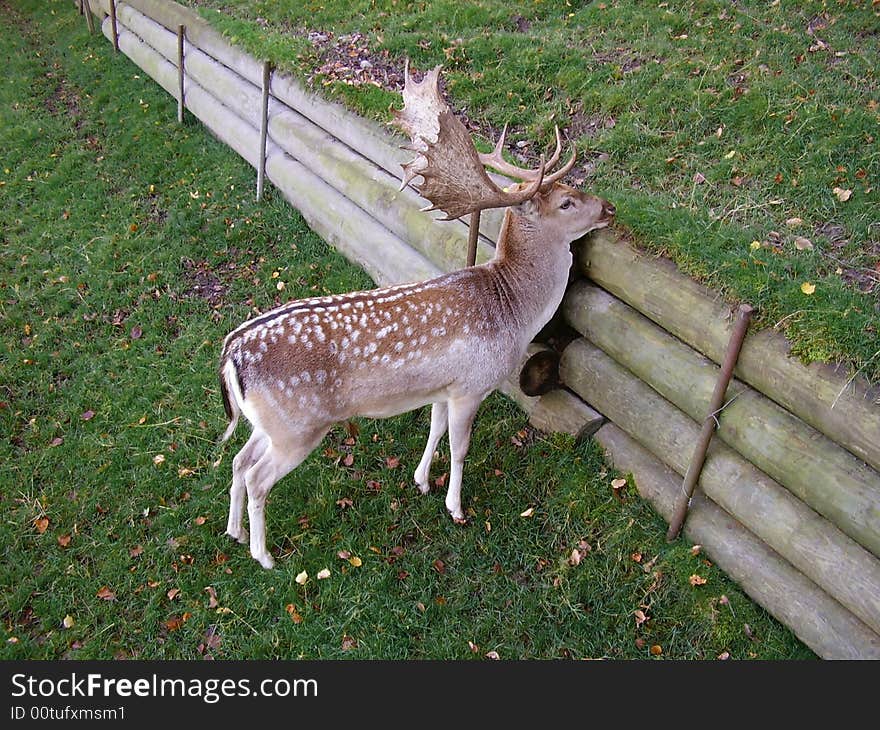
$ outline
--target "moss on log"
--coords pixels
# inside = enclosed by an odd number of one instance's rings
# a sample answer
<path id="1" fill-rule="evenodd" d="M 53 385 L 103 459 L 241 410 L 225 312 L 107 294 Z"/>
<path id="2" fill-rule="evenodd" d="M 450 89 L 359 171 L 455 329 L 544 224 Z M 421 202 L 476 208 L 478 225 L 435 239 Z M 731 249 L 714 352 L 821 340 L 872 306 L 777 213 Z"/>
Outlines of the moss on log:
<path id="1" fill-rule="evenodd" d="M 855 378 L 850 384 L 843 368 L 815 363 L 807 366 L 790 356 L 788 344 L 783 335 L 770 329 L 747 336 L 734 374 L 787 409 L 880 471 L 880 387 L 869 388 L 863 380 Z M 578 251 L 578 266 L 591 279 L 718 363 L 722 361 L 731 329 L 730 307 L 702 286 L 683 274 L 669 261 L 648 256 L 619 239 L 615 232 L 605 230 L 587 238 Z"/>
<path id="2" fill-rule="evenodd" d="M 717 436 L 755 465 L 834 523 L 844 532 L 880 557 L 880 473 L 772 401 L 741 382 L 733 381 L 727 391 L 728 404 L 718 416 Z M 720 368 L 714 363 L 662 329 L 634 309 L 598 287 L 582 280 L 570 287 L 563 305 L 565 317 L 574 328 L 696 421 L 703 422 Z"/>
<path id="3" fill-rule="evenodd" d="M 710 446 L 699 484 L 708 496 L 875 631 L 880 632 L 880 561 L 853 540 L 716 438 Z M 698 424 L 601 350 L 583 338 L 571 343 L 562 354 L 561 376 L 568 386 L 679 474 L 685 474 L 700 428 Z"/>
<path id="4" fill-rule="evenodd" d="M 693 499 L 684 528 L 685 535 L 691 542 L 702 545 L 705 554 L 730 577 L 757 603 L 789 628 L 808 646 L 820 656 L 827 659 L 880 659 L 880 636 L 796 569 L 736 520 L 703 494 L 697 493 Z M 593 436 L 603 447 L 611 463 L 622 472 L 632 474 L 637 490 L 668 521 L 672 515 L 676 496 L 681 485 L 681 477 L 660 461 L 614 424 L 606 423 Z"/>

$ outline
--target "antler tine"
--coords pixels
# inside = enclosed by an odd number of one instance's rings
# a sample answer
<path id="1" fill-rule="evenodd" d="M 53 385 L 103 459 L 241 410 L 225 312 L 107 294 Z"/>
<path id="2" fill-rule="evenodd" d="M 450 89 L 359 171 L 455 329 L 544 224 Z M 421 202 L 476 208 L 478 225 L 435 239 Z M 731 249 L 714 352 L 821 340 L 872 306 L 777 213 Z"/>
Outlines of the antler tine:
<path id="1" fill-rule="evenodd" d="M 573 146 L 571 157 L 565 165 L 561 168 L 545 178 L 542 184 L 542 187 L 546 187 L 565 176 L 573 168 L 577 158 L 577 150 Z"/>
<path id="2" fill-rule="evenodd" d="M 524 181 L 531 181 L 537 178 L 539 172 L 535 169 L 523 168 L 512 164 L 503 159 L 502 153 L 508 128 L 506 123 L 500 137 L 491 154 L 480 153 L 479 158 L 481 163 L 496 170 L 500 173 Z M 555 127 L 556 146 L 553 154 L 546 163 L 545 169 L 551 169 L 558 162 L 562 149 L 562 139 L 558 126 Z M 548 179 L 544 177 L 544 185 L 548 185 Z M 553 180 L 559 179 L 560 175 L 553 178 Z"/>

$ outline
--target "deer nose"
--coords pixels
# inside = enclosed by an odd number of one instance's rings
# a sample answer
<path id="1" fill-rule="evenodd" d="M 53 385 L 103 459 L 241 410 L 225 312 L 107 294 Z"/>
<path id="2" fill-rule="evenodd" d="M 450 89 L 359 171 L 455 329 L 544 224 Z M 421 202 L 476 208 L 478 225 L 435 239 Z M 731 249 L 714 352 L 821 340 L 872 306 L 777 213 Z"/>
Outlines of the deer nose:
<path id="1" fill-rule="evenodd" d="M 603 201 L 602 207 L 603 213 L 607 216 L 614 216 L 616 211 L 615 206 L 611 203 L 607 201 Z"/>

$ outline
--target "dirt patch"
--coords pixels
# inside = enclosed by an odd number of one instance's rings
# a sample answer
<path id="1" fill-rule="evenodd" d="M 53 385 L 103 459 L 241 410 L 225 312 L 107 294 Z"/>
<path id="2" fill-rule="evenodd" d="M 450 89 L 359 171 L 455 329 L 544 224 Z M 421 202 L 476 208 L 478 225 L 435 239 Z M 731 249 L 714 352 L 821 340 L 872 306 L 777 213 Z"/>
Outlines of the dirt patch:
<path id="1" fill-rule="evenodd" d="M 228 288 L 213 270 L 207 260 L 194 260 L 186 258 L 182 260 L 183 277 L 186 287 L 182 293 L 183 297 L 204 299 L 213 307 L 219 305 Z"/>

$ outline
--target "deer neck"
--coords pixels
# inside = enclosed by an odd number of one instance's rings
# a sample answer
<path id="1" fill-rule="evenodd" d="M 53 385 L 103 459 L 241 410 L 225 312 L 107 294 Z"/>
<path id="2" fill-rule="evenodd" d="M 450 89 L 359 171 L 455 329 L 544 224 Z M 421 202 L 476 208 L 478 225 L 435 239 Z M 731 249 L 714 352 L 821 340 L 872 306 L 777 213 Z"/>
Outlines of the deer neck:
<path id="1" fill-rule="evenodd" d="M 572 258 L 569 246 L 558 234 L 523 216 L 507 209 L 497 244 L 495 257 L 488 266 L 508 315 L 518 323 L 530 341 L 550 319 L 562 301 L 568 281 Z"/>

